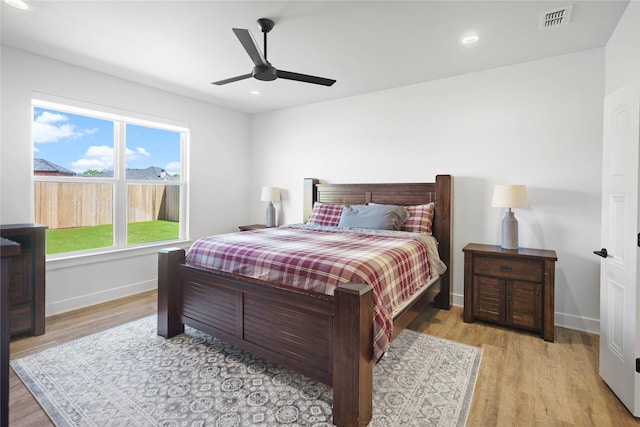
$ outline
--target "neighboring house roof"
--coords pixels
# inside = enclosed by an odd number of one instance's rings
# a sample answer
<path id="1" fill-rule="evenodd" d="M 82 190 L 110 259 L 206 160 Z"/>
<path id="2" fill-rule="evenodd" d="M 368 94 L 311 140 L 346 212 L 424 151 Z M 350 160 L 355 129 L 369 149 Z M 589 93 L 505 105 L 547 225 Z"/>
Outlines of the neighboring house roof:
<path id="1" fill-rule="evenodd" d="M 159 167 L 151 166 L 144 169 L 140 169 L 130 168 L 126 169 L 126 178 L 133 180 L 170 180 L 175 179 L 168 174 L 167 174 L 165 170 Z M 98 177 L 106 177 L 108 178 L 113 177 L 113 169 L 108 170 L 104 170 Z M 83 176 L 90 176 L 88 175 L 80 174 Z"/>
<path id="2" fill-rule="evenodd" d="M 43 159 L 34 158 L 34 164 L 33 168 L 34 174 L 63 175 L 73 176 L 77 174 L 70 170 L 51 162 Z"/>
<path id="3" fill-rule="evenodd" d="M 133 180 L 171 180 L 176 179 L 171 176 L 162 168 L 154 166 L 143 169 L 126 169 L 126 178 Z M 34 174 L 47 175 L 84 176 L 90 176 L 92 175 L 76 174 L 75 172 L 58 165 L 47 160 L 34 158 Z M 103 177 L 113 177 L 113 170 L 105 170 L 98 176 Z"/>
<path id="4" fill-rule="evenodd" d="M 134 180 L 169 180 L 169 176 L 163 168 L 153 166 L 143 169 L 126 169 L 126 178 Z"/>

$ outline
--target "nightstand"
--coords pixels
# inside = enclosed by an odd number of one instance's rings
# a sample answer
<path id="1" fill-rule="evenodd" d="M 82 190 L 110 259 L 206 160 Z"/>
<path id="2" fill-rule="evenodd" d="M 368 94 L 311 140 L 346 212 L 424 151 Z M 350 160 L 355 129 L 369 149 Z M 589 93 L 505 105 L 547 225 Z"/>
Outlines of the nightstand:
<path id="1" fill-rule="evenodd" d="M 557 259 L 555 251 L 538 249 L 520 248 L 511 250 L 492 245 L 486 245 L 469 243 L 464 249 L 464 322 L 471 323 L 477 319 L 497 323 L 503 325 L 539 332 L 544 340 L 554 342 L 554 293 L 555 263 Z"/>
<path id="2" fill-rule="evenodd" d="M 242 231 L 246 231 L 263 229 L 267 228 L 265 224 L 252 224 L 250 225 L 245 225 L 239 226 L 239 230 Z"/>

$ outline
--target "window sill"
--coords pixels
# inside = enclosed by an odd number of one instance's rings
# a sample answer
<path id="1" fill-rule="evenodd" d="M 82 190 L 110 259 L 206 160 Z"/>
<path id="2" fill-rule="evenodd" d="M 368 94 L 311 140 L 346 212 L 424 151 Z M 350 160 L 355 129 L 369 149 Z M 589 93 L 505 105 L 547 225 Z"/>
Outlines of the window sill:
<path id="1" fill-rule="evenodd" d="M 98 252 L 84 253 L 77 253 L 65 255 L 53 255 L 47 256 L 46 263 L 46 269 L 49 270 L 61 269 L 75 266 L 112 261 L 121 259 L 147 255 L 157 253 L 160 249 L 168 247 L 180 247 L 185 249 L 189 248 L 192 242 L 191 240 L 177 240 L 171 241 L 157 242 L 125 248 L 109 248 Z"/>

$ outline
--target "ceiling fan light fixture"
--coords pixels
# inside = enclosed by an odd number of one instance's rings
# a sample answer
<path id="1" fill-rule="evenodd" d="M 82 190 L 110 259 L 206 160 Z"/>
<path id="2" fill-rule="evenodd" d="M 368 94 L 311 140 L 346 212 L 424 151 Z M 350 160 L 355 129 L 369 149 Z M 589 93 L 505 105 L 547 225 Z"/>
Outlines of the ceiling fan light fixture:
<path id="1" fill-rule="evenodd" d="M 26 10 L 29 9 L 29 6 L 25 1 L 21 0 L 4 0 L 5 3 L 10 6 L 14 8 L 22 10 Z"/>

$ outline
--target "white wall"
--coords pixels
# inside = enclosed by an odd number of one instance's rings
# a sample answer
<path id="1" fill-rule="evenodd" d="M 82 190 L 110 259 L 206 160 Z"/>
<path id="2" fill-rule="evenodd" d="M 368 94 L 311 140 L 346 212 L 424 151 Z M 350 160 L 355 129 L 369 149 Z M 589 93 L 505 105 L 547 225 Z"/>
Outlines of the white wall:
<path id="1" fill-rule="evenodd" d="M 192 239 L 210 234 L 237 230 L 237 225 L 248 221 L 247 166 L 249 135 L 249 117 L 243 114 L 67 64 L 2 46 L 1 55 L 1 117 L 2 121 L 0 153 L 0 224 L 33 222 L 32 203 L 33 193 L 31 177 L 33 157 L 31 143 L 31 99 L 33 91 L 186 123 L 191 129 L 190 152 L 190 211 L 188 217 Z M 47 262 L 46 293 L 47 316 L 156 287 L 157 269 L 157 247 L 144 251 L 134 251 L 116 256 L 102 256 L 65 261 Z"/>
<path id="2" fill-rule="evenodd" d="M 302 177 L 317 177 L 330 182 L 377 182 L 430 181 L 437 172 L 454 175 L 454 303 L 461 305 L 463 289 L 462 249 L 467 242 L 499 243 L 499 227 L 504 211 L 490 206 L 491 189 L 497 183 L 520 183 L 528 185 L 530 208 L 515 210 L 520 223 L 521 246 L 555 249 L 559 258 L 556 271 L 556 324 L 598 332 L 599 305 L 598 296 L 599 262 L 590 252 L 599 247 L 602 113 L 604 86 L 604 49 L 596 49 L 467 75 L 313 105 L 256 115 L 250 118 L 239 113 L 2 46 L 0 178 L 0 223 L 32 222 L 30 103 L 32 91 L 46 93 L 189 123 L 191 128 L 191 237 L 236 230 L 238 224 L 264 221 L 264 204 L 258 200 L 261 185 L 281 186 L 283 201 L 278 205 L 279 223 L 299 222 L 302 217 Z M 47 315 L 155 287 L 156 250 L 115 259 L 96 257 L 93 264 L 74 260 L 47 266 Z"/>
<path id="3" fill-rule="evenodd" d="M 264 218 L 264 203 L 259 202 L 259 189 L 263 184 L 282 187 L 283 199 L 279 207 L 279 224 L 302 221 L 302 178 L 315 177 L 330 182 L 396 182 L 429 181 L 440 172 L 454 175 L 454 257 L 453 280 L 454 303 L 462 306 L 463 282 L 463 247 L 469 242 L 500 244 L 500 223 L 505 211 L 489 205 L 494 184 L 527 184 L 530 208 L 514 210 L 520 225 L 520 246 L 556 250 L 559 259 L 556 270 L 556 324 L 595 332 L 599 331 L 599 260 L 591 252 L 600 245 L 601 148 L 604 83 L 604 49 L 595 49 L 572 54 L 318 104 L 256 115 L 251 118 L 251 202 L 252 221 L 259 222 Z"/>
<path id="4" fill-rule="evenodd" d="M 610 94 L 634 79 L 640 78 L 640 2 L 636 1 L 631 1 L 628 5 L 616 28 L 612 34 L 605 48 L 606 80 L 606 94 Z"/>

